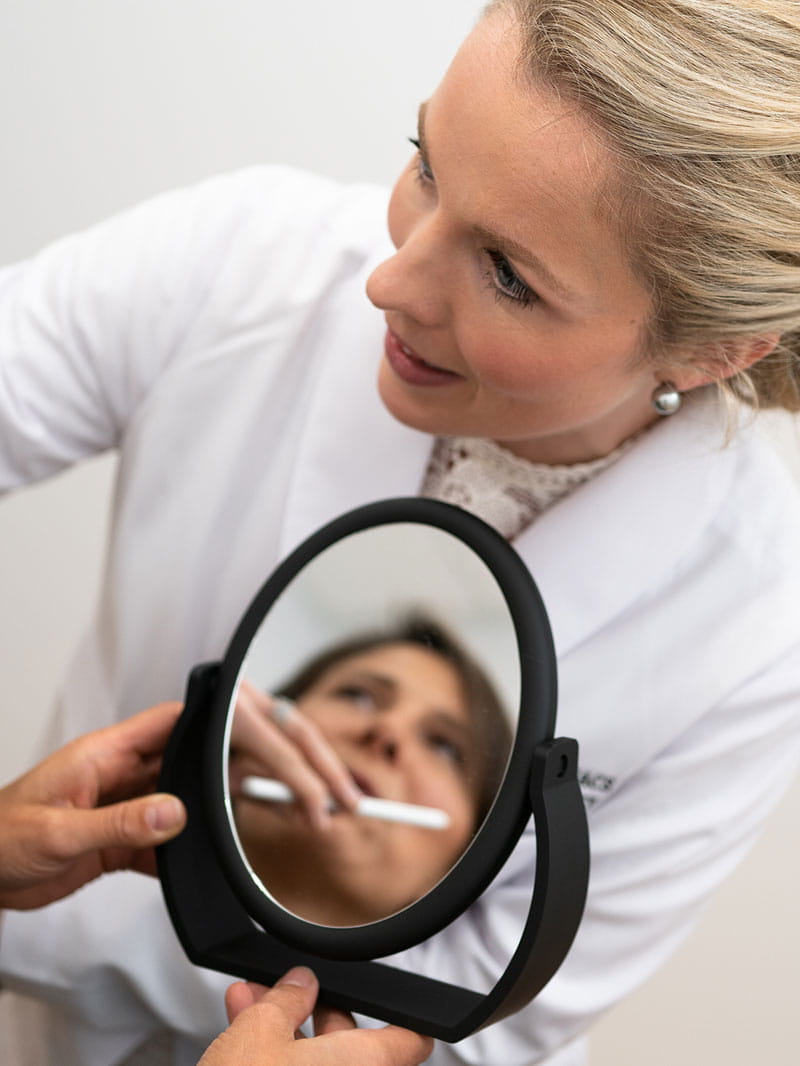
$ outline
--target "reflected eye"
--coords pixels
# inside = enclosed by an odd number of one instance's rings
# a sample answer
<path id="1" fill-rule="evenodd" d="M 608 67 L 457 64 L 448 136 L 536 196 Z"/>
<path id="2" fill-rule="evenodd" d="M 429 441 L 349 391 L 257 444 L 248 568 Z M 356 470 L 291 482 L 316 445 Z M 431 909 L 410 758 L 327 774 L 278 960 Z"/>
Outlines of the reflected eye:
<path id="1" fill-rule="evenodd" d="M 346 684 L 338 687 L 332 694 L 335 698 L 361 710 L 369 711 L 376 710 L 378 706 L 378 702 L 374 695 L 367 687 L 356 684 Z"/>
<path id="2" fill-rule="evenodd" d="M 417 159 L 416 175 L 419 182 L 424 185 L 433 183 L 435 179 L 432 171 L 423 153 L 421 143 L 418 139 L 409 136 L 408 140 L 416 149 L 418 154 Z"/>
<path id="3" fill-rule="evenodd" d="M 428 747 L 439 757 L 456 768 L 463 769 L 466 763 L 466 755 L 460 744 L 450 738 L 440 734 L 433 734 L 427 738 Z"/>
<path id="4" fill-rule="evenodd" d="M 488 275 L 491 285 L 499 299 L 508 299 L 522 307 L 528 307 L 539 299 L 538 295 L 518 276 L 509 262 L 502 253 L 487 248 L 486 252 L 494 268 Z"/>

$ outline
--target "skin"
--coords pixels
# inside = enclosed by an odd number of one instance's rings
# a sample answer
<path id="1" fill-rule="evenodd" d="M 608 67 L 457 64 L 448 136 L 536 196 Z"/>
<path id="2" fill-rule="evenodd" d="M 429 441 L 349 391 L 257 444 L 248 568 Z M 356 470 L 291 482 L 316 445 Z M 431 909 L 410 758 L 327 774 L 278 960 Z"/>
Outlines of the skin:
<path id="1" fill-rule="evenodd" d="M 486 437 L 531 461 L 570 464 L 604 455 L 657 419 L 649 401 L 655 386 L 668 379 L 684 392 L 710 381 L 710 352 L 681 353 L 680 364 L 657 368 L 644 355 L 642 341 L 652 308 L 650 295 L 632 270 L 616 233 L 605 219 L 614 211 L 599 211 L 599 197 L 615 194 L 610 154 L 580 111 L 559 101 L 551 91 L 521 82 L 517 69 L 518 35 L 509 15 L 501 12 L 483 19 L 461 47 L 442 82 L 420 113 L 420 151 L 398 180 L 389 205 L 389 231 L 397 252 L 374 271 L 367 284 L 368 297 L 385 313 L 390 336 L 379 373 L 379 391 L 385 405 L 402 423 L 430 433 Z M 401 343 L 419 360 L 443 372 L 425 384 L 410 381 L 398 370 L 397 345 Z M 762 339 L 736 353 L 739 369 L 764 355 L 771 345 Z M 521 246 L 509 252 L 485 230 Z"/>
<path id="2" fill-rule="evenodd" d="M 179 703 L 163 703 L 112 727 L 93 732 L 69 744 L 0 791 L 0 908 L 29 909 L 58 900 L 104 873 L 124 867 L 155 874 L 154 847 L 177 835 L 185 825 L 185 810 L 177 797 L 151 793 L 157 779 L 163 748 L 182 708 Z"/>
<path id="3" fill-rule="evenodd" d="M 350 1017 L 340 1012 L 318 1008 L 315 1014 L 315 1037 L 305 1040 L 297 1031 L 314 1010 L 318 988 L 317 980 L 309 970 L 299 967 L 292 970 L 270 991 L 256 985 L 237 983 L 229 988 L 226 1003 L 232 1025 L 211 1044 L 197 1066 L 273 1066 L 349 1066 L 356 1063 L 368 1063 L 372 1066 L 417 1066 L 429 1057 L 433 1049 L 433 1040 L 394 1026 L 358 1031 Z"/>
<path id="4" fill-rule="evenodd" d="M 327 830 L 332 822 L 328 804 L 331 798 L 344 810 L 353 810 L 362 794 L 323 734 L 303 715 L 295 713 L 279 725 L 272 717 L 274 702 L 272 697 L 246 680 L 242 680 L 237 694 L 236 709 L 231 737 L 232 752 L 247 752 L 248 761 L 232 758 L 229 769 L 231 790 L 235 795 L 244 772 L 256 771 L 263 776 L 281 779 L 290 789 L 313 827 L 321 831 Z"/>
<path id="5" fill-rule="evenodd" d="M 304 917 L 328 924 L 356 924 L 392 914 L 431 888 L 448 870 L 472 836 L 476 812 L 471 786 L 471 726 L 456 670 L 439 656 L 412 644 L 392 644 L 346 658 L 328 670 L 298 701 L 299 718 L 314 726 L 363 792 L 384 798 L 444 809 L 450 816 L 450 827 L 440 831 L 380 821 L 340 810 L 323 829 L 309 820 L 298 805 L 270 804 L 239 797 L 236 802 L 237 829 L 250 861 L 277 900 Z M 260 772 L 252 761 L 235 772 Z"/>

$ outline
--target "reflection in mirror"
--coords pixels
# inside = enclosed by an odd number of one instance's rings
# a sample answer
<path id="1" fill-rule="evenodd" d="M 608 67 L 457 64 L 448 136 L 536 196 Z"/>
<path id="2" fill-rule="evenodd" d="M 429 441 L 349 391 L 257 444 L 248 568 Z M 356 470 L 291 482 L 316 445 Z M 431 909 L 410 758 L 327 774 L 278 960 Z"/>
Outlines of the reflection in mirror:
<path id="1" fill-rule="evenodd" d="M 439 528 L 396 522 L 355 533 L 332 545 L 303 568 L 268 611 L 246 656 L 229 712 L 228 812 L 243 859 L 257 883 L 283 908 L 308 921 L 327 926 L 359 926 L 393 915 L 429 892 L 452 868 L 478 831 L 503 780 L 519 704 L 519 654 L 514 626 L 504 597 L 485 563 L 460 540 Z"/>

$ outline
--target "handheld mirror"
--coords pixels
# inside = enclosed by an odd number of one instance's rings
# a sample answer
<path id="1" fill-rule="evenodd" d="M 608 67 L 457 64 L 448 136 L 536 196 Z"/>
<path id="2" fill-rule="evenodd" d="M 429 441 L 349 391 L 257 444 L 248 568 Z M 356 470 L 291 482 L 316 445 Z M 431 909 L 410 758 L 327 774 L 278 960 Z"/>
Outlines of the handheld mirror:
<path id="1" fill-rule="evenodd" d="M 581 918 L 588 874 L 588 841 L 584 808 L 576 778 L 577 744 L 555 736 L 556 664 L 547 617 L 533 579 L 513 549 L 487 524 L 449 504 L 414 498 L 383 501 L 345 514 L 310 537 L 275 570 L 247 609 L 221 662 L 197 666 L 190 676 L 185 708 L 167 748 L 159 788 L 181 796 L 190 814 L 184 834 L 159 849 L 159 873 L 171 918 L 188 956 L 197 964 L 269 985 L 292 965 L 305 964 L 317 971 L 324 1002 L 453 1041 L 518 1009 L 536 995 L 562 962 Z M 465 911 L 497 876 L 533 814 L 538 848 L 531 873 L 531 908 L 516 951 L 490 993 L 478 992 L 374 961 L 432 937 Z"/>

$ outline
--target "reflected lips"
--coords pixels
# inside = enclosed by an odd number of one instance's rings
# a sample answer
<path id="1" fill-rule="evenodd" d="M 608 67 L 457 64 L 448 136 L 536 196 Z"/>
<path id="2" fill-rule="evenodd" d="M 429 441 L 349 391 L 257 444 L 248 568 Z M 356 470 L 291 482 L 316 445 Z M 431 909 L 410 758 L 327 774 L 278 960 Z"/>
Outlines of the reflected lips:
<path id="1" fill-rule="evenodd" d="M 387 330 L 385 341 L 385 355 L 390 366 L 397 376 L 408 384 L 420 386 L 446 385 L 461 380 L 461 376 L 453 372 L 429 364 L 406 345 L 401 340 L 392 330 Z"/>
<path id="2" fill-rule="evenodd" d="M 378 796 L 378 794 L 367 779 L 356 772 L 350 770 L 350 774 L 356 786 L 364 795 L 374 797 Z"/>

